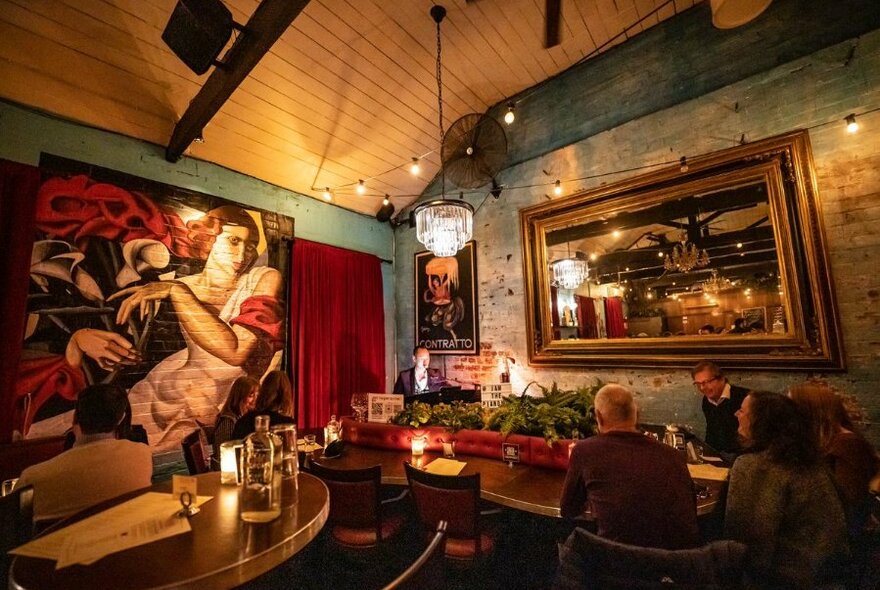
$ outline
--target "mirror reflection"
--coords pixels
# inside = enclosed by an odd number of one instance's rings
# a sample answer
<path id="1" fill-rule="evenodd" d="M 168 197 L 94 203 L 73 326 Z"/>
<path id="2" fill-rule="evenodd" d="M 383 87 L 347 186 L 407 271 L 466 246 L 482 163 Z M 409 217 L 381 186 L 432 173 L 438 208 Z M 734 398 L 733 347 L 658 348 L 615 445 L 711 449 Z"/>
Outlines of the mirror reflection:
<path id="1" fill-rule="evenodd" d="M 545 237 L 549 277 L 552 335 L 553 340 L 685 337 L 722 339 L 731 335 L 746 336 L 787 335 L 790 325 L 781 275 L 770 200 L 764 177 L 696 194 L 687 194 L 610 214 L 570 221 L 563 227 L 548 228 Z"/>

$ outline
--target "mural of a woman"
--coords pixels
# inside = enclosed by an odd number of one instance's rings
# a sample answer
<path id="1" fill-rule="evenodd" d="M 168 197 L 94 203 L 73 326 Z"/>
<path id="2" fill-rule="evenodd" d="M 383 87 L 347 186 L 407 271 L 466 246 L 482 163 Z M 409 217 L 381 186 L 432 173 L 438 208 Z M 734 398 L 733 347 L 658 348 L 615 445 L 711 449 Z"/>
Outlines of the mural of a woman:
<path id="1" fill-rule="evenodd" d="M 145 425 L 152 447 L 158 451 L 176 449 L 180 440 L 198 424 L 212 423 L 231 383 L 242 374 L 260 378 L 269 367 L 276 352 L 282 349 L 283 313 L 279 304 L 282 281 L 280 273 L 271 267 L 254 265 L 258 255 L 259 231 L 254 220 L 244 209 L 234 206 L 224 206 L 209 211 L 202 219 L 189 223 L 192 252 L 205 256 L 204 270 L 196 274 L 123 289 L 109 297 L 107 301 L 122 300 L 116 318 L 117 325 L 126 325 L 135 314 L 148 322 L 157 305 L 169 303 L 181 328 L 186 347 L 162 360 L 128 392 L 135 420 Z M 131 343 L 115 333 L 99 330 L 85 330 L 74 333 L 67 350 L 67 359 L 74 367 L 87 355 L 105 369 L 112 370 L 121 365 L 137 362 L 137 353 Z"/>

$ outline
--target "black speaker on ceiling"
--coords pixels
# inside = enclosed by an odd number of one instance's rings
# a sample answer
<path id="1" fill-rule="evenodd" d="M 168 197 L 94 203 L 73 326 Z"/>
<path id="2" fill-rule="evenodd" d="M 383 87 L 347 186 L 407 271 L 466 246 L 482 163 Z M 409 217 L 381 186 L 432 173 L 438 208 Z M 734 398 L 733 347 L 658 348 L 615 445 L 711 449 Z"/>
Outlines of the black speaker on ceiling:
<path id="1" fill-rule="evenodd" d="M 179 0 L 162 34 L 162 39 L 183 62 L 198 75 L 204 74 L 214 62 L 230 38 L 234 24 L 231 12 L 220 0 Z"/>
<path id="2" fill-rule="evenodd" d="M 389 202 L 387 205 L 383 205 L 379 210 L 376 215 L 376 219 L 381 222 L 385 222 L 389 221 L 394 213 L 395 209 L 394 204 Z"/>

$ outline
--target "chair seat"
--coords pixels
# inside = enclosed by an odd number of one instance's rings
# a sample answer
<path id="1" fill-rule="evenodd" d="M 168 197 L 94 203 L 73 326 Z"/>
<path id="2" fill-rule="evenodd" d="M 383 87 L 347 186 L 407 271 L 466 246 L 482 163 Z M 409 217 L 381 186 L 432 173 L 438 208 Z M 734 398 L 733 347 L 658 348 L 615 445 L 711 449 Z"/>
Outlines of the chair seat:
<path id="1" fill-rule="evenodd" d="M 470 560 L 474 559 L 475 555 L 475 543 L 473 539 L 447 537 L 445 554 L 447 558 L 453 559 Z M 479 538 L 480 546 L 480 551 L 482 555 L 490 554 L 493 550 L 495 545 L 495 541 L 493 537 L 486 533 L 482 533 Z"/>
<path id="2" fill-rule="evenodd" d="M 363 528 L 356 528 L 340 526 L 336 525 L 331 528 L 331 534 L 336 542 L 342 545 L 350 547 L 361 547 L 365 548 L 375 546 L 377 543 L 375 527 Z M 381 530 L 382 542 L 397 534 L 404 524 L 404 518 L 400 515 L 388 515 L 382 520 Z"/>

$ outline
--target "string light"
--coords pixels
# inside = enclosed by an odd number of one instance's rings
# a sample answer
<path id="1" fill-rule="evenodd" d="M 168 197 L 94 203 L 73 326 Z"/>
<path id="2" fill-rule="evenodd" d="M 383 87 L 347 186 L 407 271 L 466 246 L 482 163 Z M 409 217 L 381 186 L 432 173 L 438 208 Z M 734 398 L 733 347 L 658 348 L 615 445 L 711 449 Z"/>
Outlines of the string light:
<path id="1" fill-rule="evenodd" d="M 504 121 L 507 125 L 511 125 L 515 120 L 515 115 L 514 110 L 515 108 L 514 103 L 508 103 L 507 107 L 507 111 L 504 116 Z"/>
<path id="2" fill-rule="evenodd" d="M 859 124 L 856 120 L 856 114 L 849 114 L 845 119 L 847 131 L 852 134 L 857 132 L 859 128 Z"/>
<path id="3" fill-rule="evenodd" d="M 553 190 L 554 194 L 558 196 L 562 194 L 562 189 L 560 180 L 557 179 L 555 182 L 555 185 Z"/>
<path id="4" fill-rule="evenodd" d="M 686 156 L 682 156 L 680 159 L 680 170 L 683 174 L 684 173 L 688 172 L 689 168 Z"/>
<path id="5" fill-rule="evenodd" d="M 413 156 L 412 161 L 410 168 L 410 172 L 413 176 L 417 176 L 421 173 L 421 168 L 419 162 L 419 158 Z"/>
<path id="6" fill-rule="evenodd" d="M 382 202 L 383 207 L 384 206 L 387 206 L 390 202 L 390 195 L 386 194 Z"/>
<path id="7" fill-rule="evenodd" d="M 325 189 L 323 193 L 323 197 L 325 201 L 329 201 L 328 202 L 332 200 L 332 194 L 329 187 L 325 187 Z"/>
<path id="8" fill-rule="evenodd" d="M 356 192 L 361 195 L 363 195 L 366 191 L 365 181 L 362 179 L 360 179 L 356 188 Z"/>

